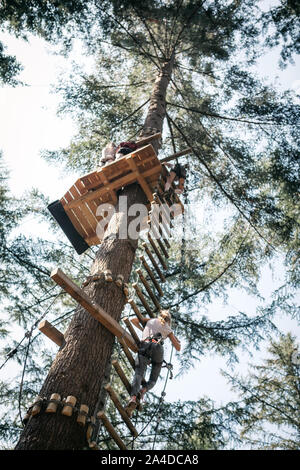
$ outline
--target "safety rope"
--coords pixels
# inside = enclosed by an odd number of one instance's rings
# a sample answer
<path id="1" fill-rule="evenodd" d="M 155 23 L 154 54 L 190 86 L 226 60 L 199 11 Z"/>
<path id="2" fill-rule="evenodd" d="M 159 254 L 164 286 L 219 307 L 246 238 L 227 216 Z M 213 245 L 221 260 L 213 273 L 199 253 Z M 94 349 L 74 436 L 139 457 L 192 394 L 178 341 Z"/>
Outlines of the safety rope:
<path id="1" fill-rule="evenodd" d="M 9 360 L 10 359 L 17 353 L 19 348 L 28 336 L 32 328 L 34 328 L 40 321 L 40 319 L 36 321 L 35 322 L 29 330 L 25 332 L 24 336 L 14 348 L 8 353 L 7 354 L 6 360 L 1 364 L 0 369 L 1 370 Z M 25 307 L 25 310 L 29 311 L 30 310 L 36 306 L 41 304 L 46 301 L 52 297 L 46 297 L 46 298 L 38 300 L 35 304 Z M 45 294 L 46 296 L 52 291 L 58 287 L 56 286 L 52 286 Z M 56 295 L 54 300 L 56 299 L 57 295 Z"/>
<path id="2" fill-rule="evenodd" d="M 18 404 L 19 418 L 21 422 L 23 427 L 24 427 L 24 422 L 23 424 L 21 409 L 21 403 L 23 388 L 24 380 L 26 369 L 27 361 L 29 353 L 30 346 L 32 342 L 31 339 L 34 330 L 37 326 L 47 314 L 48 312 L 59 296 L 63 294 L 63 292 L 59 292 L 55 297 L 50 304 L 45 310 L 40 318 L 34 322 L 29 331 L 26 332 L 24 338 L 28 338 L 28 342 L 26 347 L 22 373 L 21 378 L 18 397 Z"/>

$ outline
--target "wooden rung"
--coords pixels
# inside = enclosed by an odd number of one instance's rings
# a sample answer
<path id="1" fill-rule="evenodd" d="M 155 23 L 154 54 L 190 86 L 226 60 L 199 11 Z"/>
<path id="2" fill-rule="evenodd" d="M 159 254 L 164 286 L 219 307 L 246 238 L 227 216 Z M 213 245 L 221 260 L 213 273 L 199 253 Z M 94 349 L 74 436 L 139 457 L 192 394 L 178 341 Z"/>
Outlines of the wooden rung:
<path id="1" fill-rule="evenodd" d="M 122 347 L 127 358 L 130 363 L 130 364 L 135 371 L 135 361 L 125 342 L 122 338 L 118 338 L 118 340 Z"/>
<path id="2" fill-rule="evenodd" d="M 159 194 L 160 194 L 161 200 L 165 202 L 165 204 L 171 208 L 174 203 L 175 202 L 169 202 L 168 199 L 163 196 L 164 192 L 164 184 L 160 181 L 159 180 L 157 189 Z M 177 214 L 173 214 L 175 213 L 172 211 L 170 211 L 170 218 L 173 220 Z M 180 202 L 180 205 L 183 211 L 183 206 Z"/>
<path id="3" fill-rule="evenodd" d="M 153 134 L 149 136 L 139 139 L 136 143 L 137 147 L 139 148 L 150 142 L 155 139 L 157 139 L 161 137 L 161 133 L 159 132 L 154 134 Z"/>
<path id="4" fill-rule="evenodd" d="M 137 173 L 137 180 L 139 184 L 143 190 L 147 197 L 150 202 L 154 201 L 153 200 L 153 194 L 146 180 L 138 171 L 138 170 L 137 166 L 135 162 L 132 158 L 130 154 L 126 159 L 132 171 Z"/>
<path id="5" fill-rule="evenodd" d="M 50 339 L 60 347 L 63 345 L 65 341 L 64 336 L 61 332 L 54 327 L 51 323 L 46 320 L 42 320 L 38 325 L 38 329 Z"/>
<path id="6" fill-rule="evenodd" d="M 154 294 L 148 282 L 145 278 L 141 270 L 139 269 L 136 270 L 136 271 L 141 281 L 145 287 L 154 304 L 159 311 L 161 308 L 161 307 L 158 300 Z"/>
<path id="7" fill-rule="evenodd" d="M 97 417 L 102 421 L 106 429 L 118 446 L 121 450 L 127 450 L 127 449 L 124 443 L 119 435 L 114 428 L 104 412 L 102 411 L 101 411 L 97 413 Z"/>
<path id="8" fill-rule="evenodd" d="M 166 234 L 167 235 L 163 237 L 165 238 L 170 238 L 171 234 L 171 230 L 173 227 L 173 225 L 171 221 L 171 211 L 168 211 L 165 206 L 170 207 L 166 204 L 163 204 L 158 197 L 157 193 L 156 192 L 153 196 L 155 199 L 155 204 L 159 206 L 159 210 L 152 204 L 151 208 L 152 206 L 150 213 L 149 211 L 149 216 L 154 218 L 154 221 L 156 219 L 157 224 L 159 221 L 159 226 L 163 228 Z"/>
<path id="9" fill-rule="evenodd" d="M 155 243 L 150 234 L 148 232 L 148 239 L 152 247 L 160 262 L 162 266 L 165 270 L 167 270 L 167 266 L 164 260 Z"/>
<path id="10" fill-rule="evenodd" d="M 124 322 L 126 325 L 131 335 L 135 341 L 138 346 L 140 342 L 140 339 L 137 334 L 133 326 L 128 317 L 124 317 Z"/>
<path id="11" fill-rule="evenodd" d="M 136 292 L 142 303 L 145 309 L 151 318 L 154 318 L 155 316 L 150 307 L 147 301 L 137 283 L 135 283 L 131 285 L 136 291 Z"/>
<path id="12" fill-rule="evenodd" d="M 159 226 L 163 228 L 162 233 L 162 237 L 161 237 L 168 248 L 170 248 L 170 244 L 169 244 L 168 240 L 171 236 L 171 229 L 173 228 L 173 224 L 171 222 L 171 215 L 166 213 L 166 210 L 163 205 L 159 204 L 160 208 L 161 208 L 159 211 L 152 206 L 152 208 L 150 212 L 149 211 L 150 222 L 152 221 L 151 217 L 155 218 L 159 217 Z M 158 197 L 156 193 L 155 192 L 154 197 L 156 198 L 156 202 Z"/>
<path id="13" fill-rule="evenodd" d="M 166 280 L 158 265 L 151 252 L 146 243 L 144 242 L 142 245 L 156 271 L 158 274 L 162 282 L 165 282 Z"/>
<path id="14" fill-rule="evenodd" d="M 141 261 L 151 280 L 157 291 L 160 297 L 164 295 L 164 293 L 155 277 L 154 273 L 153 272 L 150 267 L 146 261 L 143 256 L 138 257 Z"/>
<path id="15" fill-rule="evenodd" d="M 169 242 L 168 244 L 167 240 L 169 237 L 163 227 L 162 223 L 159 223 L 156 218 L 154 218 L 150 210 L 147 220 L 147 225 L 150 232 L 151 233 L 152 232 L 154 239 L 163 240 L 166 245 L 167 243 L 169 248 L 170 247 Z"/>
<path id="16" fill-rule="evenodd" d="M 128 302 L 131 306 L 135 313 L 142 327 L 143 328 L 144 328 L 143 319 L 144 318 L 138 307 L 133 299 L 129 299 Z"/>
<path id="17" fill-rule="evenodd" d="M 162 242 L 163 237 L 162 239 L 160 238 L 159 237 L 156 241 L 161 249 L 161 250 L 166 258 L 169 258 L 169 255 L 163 243 Z"/>
<path id="18" fill-rule="evenodd" d="M 118 361 L 113 359 L 112 364 L 120 378 L 129 395 L 131 394 L 131 385 L 125 374 Z"/>
<path id="19" fill-rule="evenodd" d="M 121 327 L 118 322 L 114 319 L 97 304 L 93 300 L 89 298 L 87 294 L 70 279 L 65 275 L 61 269 L 57 268 L 51 272 L 51 278 L 67 292 L 85 309 L 98 321 L 114 335 L 119 338 L 123 338 L 123 339 L 128 347 L 136 353 L 138 349 L 137 346 L 133 338 L 128 334 L 126 330 Z"/>
<path id="20" fill-rule="evenodd" d="M 137 437 L 138 433 L 132 422 L 128 416 L 120 401 L 120 400 L 116 393 L 113 389 L 110 384 L 109 384 L 105 386 L 105 388 L 109 395 L 112 401 L 119 412 L 123 420 L 134 437 Z"/>
<path id="21" fill-rule="evenodd" d="M 177 158 L 181 156 L 183 156 L 189 153 L 192 153 L 192 148 L 189 147 L 189 148 L 183 150 L 175 153 L 171 155 L 160 160 L 162 162 L 160 163 L 167 162 L 168 162 Z"/>

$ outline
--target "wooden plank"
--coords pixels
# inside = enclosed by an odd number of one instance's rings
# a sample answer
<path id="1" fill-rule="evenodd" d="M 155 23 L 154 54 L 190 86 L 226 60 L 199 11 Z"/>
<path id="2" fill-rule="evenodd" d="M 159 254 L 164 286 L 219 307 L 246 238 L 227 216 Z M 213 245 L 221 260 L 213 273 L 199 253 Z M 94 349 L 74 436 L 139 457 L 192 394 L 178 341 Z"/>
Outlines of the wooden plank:
<path id="1" fill-rule="evenodd" d="M 104 412 L 105 411 L 101 411 L 97 413 L 97 417 L 102 421 L 106 429 L 118 446 L 121 450 L 127 450 L 127 449 L 124 443 L 119 435 L 115 430 L 111 423 Z"/>
<path id="2" fill-rule="evenodd" d="M 143 256 L 138 257 L 141 261 L 149 276 L 157 291 L 160 296 L 163 296 L 164 294 L 159 284 L 156 279 L 154 274 L 150 267 L 146 261 Z"/>
<path id="3" fill-rule="evenodd" d="M 86 243 L 90 246 L 97 245 L 101 243 L 102 242 L 101 238 L 100 240 L 96 234 L 90 237 L 85 238 Z"/>
<path id="4" fill-rule="evenodd" d="M 124 317 L 124 319 L 123 320 L 129 331 L 131 335 L 135 341 L 137 345 L 138 347 L 140 343 L 140 339 L 137 334 L 133 326 L 128 317 Z"/>
<path id="5" fill-rule="evenodd" d="M 42 320 L 38 325 L 38 329 L 45 335 L 60 347 L 64 344 L 65 341 L 64 336 L 61 332 L 54 327 L 51 323 L 46 320 Z"/>
<path id="6" fill-rule="evenodd" d="M 60 201 L 61 202 L 63 206 L 65 211 L 73 224 L 78 233 L 84 238 L 88 235 L 86 230 L 82 225 L 80 221 L 80 220 L 82 216 L 81 211 L 76 208 L 75 206 L 74 210 L 69 211 L 69 205 L 73 200 L 72 196 L 68 191 Z"/>
<path id="7" fill-rule="evenodd" d="M 89 237 L 90 236 L 95 233 L 98 221 L 95 217 L 93 213 L 90 209 L 88 205 L 84 203 L 81 203 L 80 206 L 79 206 L 83 214 L 84 219 L 80 221 L 86 228 L 88 232 Z"/>
<path id="8" fill-rule="evenodd" d="M 83 202 L 84 203 L 79 203 L 77 207 L 78 211 L 77 216 L 79 219 L 81 224 L 84 228 L 89 236 L 93 234 L 95 232 L 96 226 L 98 222 L 94 215 L 90 210 L 87 205 Z M 69 190 L 69 191 L 72 196 L 74 200 L 77 200 L 81 195 L 79 191 L 75 185 L 73 185 Z M 81 218 L 79 215 L 81 212 Z"/>
<path id="9" fill-rule="evenodd" d="M 147 291 L 154 304 L 159 311 L 161 308 L 161 307 L 158 300 L 152 290 L 149 284 L 145 278 L 141 270 L 142 269 L 137 269 L 136 271 L 140 279 Z"/>
<path id="10" fill-rule="evenodd" d="M 159 276 L 162 282 L 165 282 L 166 280 L 156 261 L 153 256 L 150 250 L 145 242 L 141 244 L 142 245 L 151 262 Z"/>
<path id="11" fill-rule="evenodd" d="M 169 258 L 169 255 L 163 243 L 162 244 L 162 240 L 164 240 L 164 239 L 162 236 L 161 238 L 156 240 L 163 253 L 166 258 Z"/>
<path id="12" fill-rule="evenodd" d="M 172 217 L 172 215 L 169 209 L 169 207 L 166 201 L 163 203 L 158 193 L 154 193 L 153 195 L 155 203 L 159 205 L 163 225 L 166 232 L 169 238 L 171 235 L 171 229 L 174 227 L 171 221 Z"/>
<path id="13" fill-rule="evenodd" d="M 129 305 L 130 304 L 136 315 L 139 320 L 139 321 L 141 325 L 143 329 L 145 325 L 144 325 L 142 320 L 143 318 L 143 316 L 139 309 L 134 300 L 130 298 L 128 301 Z"/>
<path id="14" fill-rule="evenodd" d="M 169 258 L 169 255 L 164 245 L 161 240 L 166 240 L 166 236 L 163 230 L 163 224 L 157 218 L 155 212 L 151 211 L 149 211 L 149 225 L 154 236 L 163 253 L 166 258 Z"/>
<path id="15" fill-rule="evenodd" d="M 153 140 L 161 137 L 161 133 L 159 132 L 154 134 L 153 134 L 150 136 L 139 139 L 136 143 L 137 146 L 139 147 L 143 146 L 147 143 L 152 141 Z"/>
<path id="16" fill-rule="evenodd" d="M 128 348 L 124 339 L 122 338 L 118 338 L 118 340 L 121 345 L 128 360 L 133 369 L 134 371 L 135 369 L 135 361 L 131 353 Z"/>
<path id="17" fill-rule="evenodd" d="M 131 350 L 132 349 L 135 353 L 138 349 L 132 337 L 120 326 L 118 322 L 114 319 L 97 304 L 91 299 L 87 295 L 81 288 L 65 275 L 61 269 L 57 268 L 51 272 L 50 277 L 67 292 L 85 309 L 98 321 L 114 335 L 118 338 L 122 338 Z"/>
<path id="18" fill-rule="evenodd" d="M 77 201 L 73 201 L 68 204 L 69 208 L 71 208 L 76 207 L 76 203 L 82 201 L 87 200 L 87 201 L 95 199 L 102 196 L 103 194 L 108 193 L 106 187 L 102 187 L 93 191 L 89 192 L 88 194 L 77 199 Z M 118 189 L 123 186 L 125 186 L 134 182 L 137 180 L 138 172 L 134 173 L 131 173 L 120 178 L 114 182 L 110 183 L 110 190 L 115 189 L 113 190 Z"/>
<path id="19" fill-rule="evenodd" d="M 142 188 L 146 195 L 149 201 L 152 202 L 153 200 L 153 194 L 146 181 L 144 177 L 139 173 L 137 177 L 138 182 Z M 129 165 L 133 172 L 139 171 L 139 170 L 134 160 L 129 156 L 127 156 L 127 161 Z"/>
<path id="20" fill-rule="evenodd" d="M 116 205 L 118 200 L 117 195 L 115 191 L 116 190 L 111 189 L 109 185 L 109 181 L 106 176 L 104 172 L 99 172 L 99 176 L 103 183 L 103 185 L 105 185 L 109 192 L 114 205 Z"/>
<path id="21" fill-rule="evenodd" d="M 112 384 L 107 384 L 104 388 L 108 393 L 111 399 L 121 416 L 123 420 L 127 426 L 133 436 L 136 437 L 138 436 L 138 433 L 131 420 L 128 416 L 120 401 L 120 400 L 116 393 L 113 389 L 111 385 Z"/>
<path id="22" fill-rule="evenodd" d="M 132 286 L 136 291 L 137 294 L 141 301 L 144 306 L 145 309 L 151 318 L 155 318 L 155 316 L 150 307 L 147 301 L 137 283 L 133 283 Z"/>
<path id="23" fill-rule="evenodd" d="M 170 211 L 168 215 L 166 213 L 167 209 L 162 206 L 160 206 L 159 211 L 155 206 L 154 208 L 152 204 L 150 212 L 149 210 L 149 216 L 150 218 L 153 213 L 154 215 L 154 221 L 157 215 L 159 218 L 159 226 L 163 228 L 162 233 L 162 237 L 164 241 L 168 248 L 170 248 L 170 244 L 169 244 L 168 240 L 171 236 L 171 230 L 173 227 L 173 225 L 171 221 L 171 216 Z M 151 224 L 151 219 L 150 222 Z"/>
<path id="24" fill-rule="evenodd" d="M 167 270 L 167 266 L 164 260 L 155 243 L 150 234 L 149 235 L 149 232 L 147 236 L 150 243 L 161 264 L 165 270 Z"/>
<path id="25" fill-rule="evenodd" d="M 131 394 L 131 385 L 125 374 L 118 361 L 113 359 L 112 364 L 120 378 L 127 391 L 130 396 Z"/>
<path id="26" fill-rule="evenodd" d="M 74 185 L 77 189 L 80 194 L 83 195 L 87 193 L 88 191 L 88 190 L 84 184 L 79 178 L 74 184 Z"/>
<path id="27" fill-rule="evenodd" d="M 160 160 L 162 164 L 163 163 L 168 162 L 177 158 L 181 156 L 188 155 L 186 154 L 192 153 L 192 148 L 189 147 L 189 148 L 183 150 L 175 153 L 171 155 Z"/>

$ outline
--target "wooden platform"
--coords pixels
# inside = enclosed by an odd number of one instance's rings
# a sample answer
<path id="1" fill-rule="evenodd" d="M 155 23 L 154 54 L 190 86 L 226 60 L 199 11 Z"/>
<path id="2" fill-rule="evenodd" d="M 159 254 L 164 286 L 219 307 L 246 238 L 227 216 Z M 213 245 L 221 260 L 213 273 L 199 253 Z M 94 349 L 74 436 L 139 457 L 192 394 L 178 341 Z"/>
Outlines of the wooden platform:
<path id="1" fill-rule="evenodd" d="M 64 195 L 60 200 L 64 210 L 77 231 L 89 246 L 96 245 L 102 242 L 96 234 L 96 229 L 97 223 L 101 220 L 101 216 L 97 216 L 96 212 L 99 205 L 106 203 L 114 205 L 117 203 L 117 196 L 116 192 L 123 187 L 136 182 L 140 184 L 150 202 L 153 202 L 153 196 L 157 182 L 162 170 L 162 166 L 151 144 L 149 144 L 131 153 L 104 166 L 89 174 L 80 177 Z"/>

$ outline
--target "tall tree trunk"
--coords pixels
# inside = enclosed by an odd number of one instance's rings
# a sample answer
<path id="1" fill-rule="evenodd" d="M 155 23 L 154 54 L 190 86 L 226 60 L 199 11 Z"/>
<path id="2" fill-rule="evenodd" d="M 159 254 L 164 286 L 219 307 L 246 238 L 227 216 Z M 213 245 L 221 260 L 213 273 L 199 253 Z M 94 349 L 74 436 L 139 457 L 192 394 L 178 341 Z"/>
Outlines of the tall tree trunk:
<path id="1" fill-rule="evenodd" d="M 39 396 L 49 398 L 52 393 L 58 393 L 63 397 L 70 395 L 76 396 L 78 404 L 86 404 L 89 408 L 89 416 L 95 415 L 98 410 L 100 394 L 110 360 L 115 337 L 79 305 L 65 335 L 65 344 L 58 352 L 40 392 Z M 39 413 L 31 418 L 22 433 L 16 446 L 17 450 L 59 450 L 82 449 L 86 444 L 86 430 L 76 423 L 76 414 L 68 418 L 58 413 L 53 414 Z M 124 277 L 124 282 L 128 282 L 135 256 L 138 240 L 114 238 L 109 236 L 122 226 L 127 215 L 118 204 L 114 215 L 109 224 L 105 238 L 99 249 L 91 269 L 91 275 L 110 269 L 114 278 L 121 273 Z M 141 137 L 153 133 L 152 129 L 162 130 L 165 113 L 166 90 L 170 79 L 174 58 L 163 65 L 156 79 L 150 101 L 149 109 Z M 86 293 L 110 315 L 118 322 L 126 301 L 122 290 L 113 283 L 99 281 L 89 283 L 85 288 Z M 137 203 L 146 204 L 146 196 L 138 184 L 134 184 L 125 188 L 119 195 L 127 196 L 127 206 Z M 154 141 L 155 150 L 158 151 L 159 143 Z M 128 217 L 128 223 L 135 217 Z"/>

